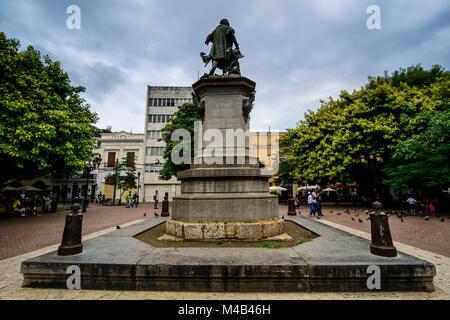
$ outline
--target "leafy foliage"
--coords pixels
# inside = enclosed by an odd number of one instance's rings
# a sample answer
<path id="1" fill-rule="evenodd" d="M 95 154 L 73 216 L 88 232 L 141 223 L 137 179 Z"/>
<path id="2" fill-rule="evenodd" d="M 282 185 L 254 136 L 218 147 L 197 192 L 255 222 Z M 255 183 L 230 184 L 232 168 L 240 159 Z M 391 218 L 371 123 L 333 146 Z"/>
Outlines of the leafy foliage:
<path id="1" fill-rule="evenodd" d="M 85 162 L 90 157 L 95 129 L 93 125 L 97 120 L 97 115 L 90 111 L 90 107 L 79 95 L 85 88 L 72 86 L 67 73 L 63 71 L 58 61 L 52 61 L 47 55 L 41 60 L 40 52 L 29 46 L 25 51 L 19 52 L 20 42 L 15 39 L 8 39 L 4 33 L 0 32 L 0 152 L 0 163 L 2 170 L 0 177 L 0 185 L 12 179 L 31 178 L 35 176 L 69 176 L 78 172 L 83 169 Z"/>
<path id="2" fill-rule="evenodd" d="M 180 143 L 183 144 L 190 143 L 191 157 L 192 159 L 194 155 L 194 122 L 200 120 L 195 104 L 189 103 L 182 104 L 176 113 L 174 118 L 170 119 L 168 124 L 163 128 L 161 133 L 162 137 L 161 140 L 165 142 L 166 146 L 163 154 L 165 161 L 164 165 L 160 173 L 160 179 L 169 180 L 172 176 L 176 176 L 178 171 L 189 169 L 190 165 L 188 164 L 176 164 L 172 161 L 171 156 L 173 148 Z M 183 139 L 172 141 L 172 133 L 178 129 L 185 129 L 190 133 L 191 141 L 181 141 Z"/>
<path id="3" fill-rule="evenodd" d="M 119 204 L 120 204 L 122 196 L 126 191 L 131 190 L 137 188 L 136 180 L 137 178 L 135 163 L 135 161 L 130 161 L 130 159 L 125 156 L 121 161 L 116 163 L 111 174 L 107 178 L 108 184 L 115 185 L 118 190 L 120 190 Z M 113 204 L 115 201 L 114 197 Z M 115 197 L 115 192 L 113 196 Z"/>
<path id="4" fill-rule="evenodd" d="M 429 70 L 425 70 L 419 65 L 396 71 L 391 75 L 369 77 L 367 84 L 352 93 L 342 91 L 338 99 L 331 98 L 327 101 L 321 101 L 321 106 L 317 112 L 309 111 L 295 129 L 290 129 L 281 142 L 281 157 L 286 163 L 280 166 L 280 180 L 291 180 L 300 183 L 322 183 L 336 182 L 349 183 L 362 180 L 359 156 L 373 152 L 381 152 L 387 161 L 385 172 L 389 178 L 384 182 L 394 185 L 410 185 L 415 181 L 424 187 L 448 184 L 448 130 L 449 122 L 448 113 L 449 103 L 450 73 L 439 66 L 434 66 Z"/>

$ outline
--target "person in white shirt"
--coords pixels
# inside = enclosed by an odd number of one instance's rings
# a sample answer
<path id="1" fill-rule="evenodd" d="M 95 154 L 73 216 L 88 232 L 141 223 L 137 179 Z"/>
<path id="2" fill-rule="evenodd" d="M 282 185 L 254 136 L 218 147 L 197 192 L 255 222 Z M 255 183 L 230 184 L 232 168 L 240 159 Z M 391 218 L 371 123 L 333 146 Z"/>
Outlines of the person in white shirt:
<path id="1" fill-rule="evenodd" d="M 411 214 L 415 214 L 416 212 L 416 208 L 417 200 L 415 199 L 411 196 L 405 201 L 408 203 L 409 209 Z"/>
<path id="2" fill-rule="evenodd" d="M 159 195 L 157 189 L 156 192 L 153 198 L 154 198 L 154 209 L 157 209 L 159 199 Z"/>

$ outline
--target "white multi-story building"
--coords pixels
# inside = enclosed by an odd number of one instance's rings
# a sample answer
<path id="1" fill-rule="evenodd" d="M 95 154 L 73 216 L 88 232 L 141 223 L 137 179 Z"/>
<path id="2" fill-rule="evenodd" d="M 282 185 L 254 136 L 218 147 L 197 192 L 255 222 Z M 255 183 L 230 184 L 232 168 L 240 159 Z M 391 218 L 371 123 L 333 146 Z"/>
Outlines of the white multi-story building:
<path id="1" fill-rule="evenodd" d="M 142 190 L 141 201 L 148 202 L 153 202 L 153 196 L 157 189 L 161 200 L 166 192 L 168 192 L 170 202 L 174 196 L 180 194 L 180 182 L 174 177 L 167 181 L 159 179 L 159 172 L 162 168 L 164 163 L 163 152 L 165 145 L 164 141 L 158 141 L 161 136 L 161 130 L 174 115 L 180 105 L 188 102 L 192 102 L 192 87 L 151 86 L 147 86 L 146 113 L 144 129 L 145 139 L 144 173 L 143 180 L 144 187 Z"/>

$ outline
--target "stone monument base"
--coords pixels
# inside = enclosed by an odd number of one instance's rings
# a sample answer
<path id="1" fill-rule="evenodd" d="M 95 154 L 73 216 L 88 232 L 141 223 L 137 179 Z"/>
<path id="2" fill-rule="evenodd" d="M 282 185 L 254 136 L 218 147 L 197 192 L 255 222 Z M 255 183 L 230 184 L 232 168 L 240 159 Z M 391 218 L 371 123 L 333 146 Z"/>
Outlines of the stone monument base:
<path id="1" fill-rule="evenodd" d="M 173 236 L 187 240 L 229 239 L 248 240 L 259 240 L 266 238 L 273 237 L 283 233 L 284 227 L 284 220 L 280 218 L 276 218 L 272 219 L 260 220 L 250 222 L 246 221 L 228 221 L 230 222 L 206 221 L 198 222 L 174 220 L 172 219 L 167 221 L 166 228 L 166 232 Z"/>

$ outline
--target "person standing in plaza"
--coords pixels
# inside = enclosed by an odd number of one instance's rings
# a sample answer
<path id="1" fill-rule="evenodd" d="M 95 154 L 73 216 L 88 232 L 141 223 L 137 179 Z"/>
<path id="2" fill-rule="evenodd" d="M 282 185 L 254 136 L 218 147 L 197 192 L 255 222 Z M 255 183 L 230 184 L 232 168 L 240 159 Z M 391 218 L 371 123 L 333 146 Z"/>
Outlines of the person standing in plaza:
<path id="1" fill-rule="evenodd" d="M 416 213 L 416 208 L 417 200 L 412 197 L 412 194 L 406 201 L 408 204 L 409 210 L 411 215 L 415 215 Z"/>
<path id="2" fill-rule="evenodd" d="M 131 192 L 130 190 L 126 197 L 126 208 L 129 208 L 131 204 Z"/>
<path id="3" fill-rule="evenodd" d="M 159 195 L 157 189 L 154 196 L 153 195 L 154 203 L 154 209 L 157 209 L 158 207 Z"/>
<path id="4" fill-rule="evenodd" d="M 315 203 L 316 201 L 311 193 L 312 192 L 308 192 L 308 205 L 310 212 L 310 216 L 313 215 L 315 216 Z"/>
<path id="5" fill-rule="evenodd" d="M 138 205 L 137 198 L 138 200 L 137 192 L 135 192 L 132 199 L 133 201 L 131 205 L 133 207 L 135 206 L 137 209 Z"/>

